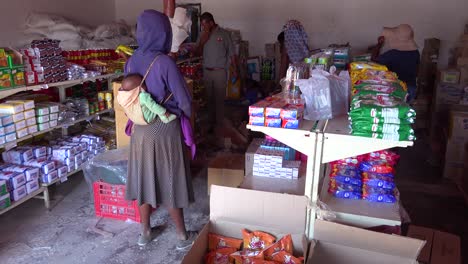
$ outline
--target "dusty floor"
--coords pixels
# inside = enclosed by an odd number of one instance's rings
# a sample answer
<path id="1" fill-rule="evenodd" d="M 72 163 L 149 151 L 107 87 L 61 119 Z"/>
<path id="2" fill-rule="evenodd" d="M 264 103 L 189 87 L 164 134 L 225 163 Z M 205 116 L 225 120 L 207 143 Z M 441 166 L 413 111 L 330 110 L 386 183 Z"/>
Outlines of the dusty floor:
<path id="1" fill-rule="evenodd" d="M 63 196 L 51 211 L 45 211 L 41 200 L 32 200 L 0 217 L 0 258 L 2 264 L 15 263 L 89 263 L 176 263 L 182 258 L 184 253 L 175 251 L 174 226 L 169 222 L 167 213 L 163 210 L 158 210 L 153 214 L 152 221 L 154 225 L 167 225 L 157 241 L 144 248 L 137 247 L 136 242 L 139 229 L 137 224 L 106 220 L 102 220 L 98 225 L 101 229 L 114 233 L 114 237 L 107 237 L 87 230 L 95 225 L 96 221 L 87 186 L 81 175 L 75 175 L 65 184 L 58 187 L 58 197 Z M 440 179 L 440 169 L 429 166 L 427 162 L 428 147 L 424 140 L 419 140 L 414 148 L 399 150 L 402 157 L 397 173 L 399 186 L 403 204 L 408 212 L 413 224 L 435 228 L 460 235 L 462 239 L 462 249 L 468 249 L 468 208 L 458 190 L 452 183 Z M 186 211 L 187 223 L 190 229 L 199 229 L 208 219 L 209 210 L 206 192 L 206 169 L 202 171 L 194 180 L 197 202 Z M 468 260 L 468 250 L 464 250 L 464 259 Z"/>

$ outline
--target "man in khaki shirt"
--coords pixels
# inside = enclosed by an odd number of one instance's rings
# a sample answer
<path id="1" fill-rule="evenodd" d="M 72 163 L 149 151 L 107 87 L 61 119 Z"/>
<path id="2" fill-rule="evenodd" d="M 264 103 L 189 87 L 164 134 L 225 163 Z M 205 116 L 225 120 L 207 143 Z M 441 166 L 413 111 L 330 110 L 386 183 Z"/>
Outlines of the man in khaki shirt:
<path id="1" fill-rule="evenodd" d="M 216 121 L 216 126 L 221 127 L 224 117 L 224 101 L 226 93 L 227 81 L 227 73 L 232 63 L 233 67 L 232 78 L 238 78 L 238 69 L 237 58 L 231 38 L 230 33 L 216 24 L 212 14 L 208 13 L 204 13 L 200 18 L 202 27 L 202 33 L 198 42 L 197 53 L 203 56 L 204 78 L 204 82 L 211 121 Z"/>

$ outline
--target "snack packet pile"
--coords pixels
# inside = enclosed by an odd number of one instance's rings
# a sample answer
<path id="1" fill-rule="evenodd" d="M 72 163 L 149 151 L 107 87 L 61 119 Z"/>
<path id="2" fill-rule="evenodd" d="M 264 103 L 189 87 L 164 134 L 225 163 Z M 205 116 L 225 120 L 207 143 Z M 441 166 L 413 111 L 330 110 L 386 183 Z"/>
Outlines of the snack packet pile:
<path id="1" fill-rule="evenodd" d="M 328 191 L 337 198 L 358 200 L 363 199 L 373 202 L 386 203 L 394 203 L 397 201 L 396 194 L 396 186 L 394 182 L 394 167 L 397 163 L 399 159 L 399 155 L 388 150 L 383 150 L 345 159 L 335 161 L 330 163 L 331 169 L 329 176 L 330 178 Z"/>
<path id="2" fill-rule="evenodd" d="M 267 233 L 260 231 L 250 231 L 243 228 L 242 233 L 243 239 L 238 239 L 226 237 L 211 233 L 209 235 L 208 249 L 209 251 L 205 257 L 205 263 L 208 264 L 290 264 L 303 264 L 303 258 L 298 258 L 293 255 L 293 244 L 291 235 L 287 235 L 278 240 L 273 236 Z"/>
<path id="3" fill-rule="evenodd" d="M 396 74 L 390 71 L 384 66 L 373 63 L 359 62 L 354 62 L 351 64 L 352 94 L 352 98 L 349 115 L 351 123 L 352 134 L 358 136 L 398 141 L 412 141 L 416 139 L 414 132 L 411 126 L 415 121 L 416 113 L 406 102 L 407 92 L 407 88 L 405 83 L 399 80 Z"/>

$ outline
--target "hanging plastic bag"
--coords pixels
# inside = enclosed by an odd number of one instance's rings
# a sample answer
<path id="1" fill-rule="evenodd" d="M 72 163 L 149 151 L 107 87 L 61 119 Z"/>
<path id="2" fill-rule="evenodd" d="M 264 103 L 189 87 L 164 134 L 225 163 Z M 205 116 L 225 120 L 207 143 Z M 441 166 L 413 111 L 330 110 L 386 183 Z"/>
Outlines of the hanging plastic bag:
<path id="1" fill-rule="evenodd" d="M 308 120 L 324 120 L 331 119 L 333 115 L 332 114 L 331 100 L 330 89 L 330 82 L 328 78 L 322 74 L 315 74 L 313 73 L 312 77 L 308 79 L 304 79 L 296 80 L 296 85 L 300 88 L 303 97 L 305 101 L 305 109 L 304 118 Z"/>

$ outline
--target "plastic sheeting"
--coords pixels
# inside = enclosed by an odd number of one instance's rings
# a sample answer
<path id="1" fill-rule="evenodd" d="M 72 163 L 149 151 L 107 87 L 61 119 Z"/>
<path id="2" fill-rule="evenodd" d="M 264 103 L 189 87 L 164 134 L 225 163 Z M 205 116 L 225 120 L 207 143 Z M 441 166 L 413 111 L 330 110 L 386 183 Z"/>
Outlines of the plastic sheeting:
<path id="1" fill-rule="evenodd" d="M 91 160 L 85 164 L 84 169 L 83 169 L 85 178 L 87 182 L 90 186 L 97 181 L 103 181 L 110 184 L 126 184 L 127 180 L 128 156 L 129 148 L 120 148 L 122 149 L 111 150 L 104 153 L 98 155 Z"/>
<path id="2" fill-rule="evenodd" d="M 320 70 L 313 70 L 311 76 L 312 78 L 296 80 L 296 84 L 300 89 L 305 102 L 305 113 L 304 118 L 308 120 L 324 120 L 339 116 L 344 115 L 348 112 L 350 87 L 349 74 L 345 72 L 339 76 Z"/>

